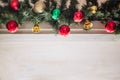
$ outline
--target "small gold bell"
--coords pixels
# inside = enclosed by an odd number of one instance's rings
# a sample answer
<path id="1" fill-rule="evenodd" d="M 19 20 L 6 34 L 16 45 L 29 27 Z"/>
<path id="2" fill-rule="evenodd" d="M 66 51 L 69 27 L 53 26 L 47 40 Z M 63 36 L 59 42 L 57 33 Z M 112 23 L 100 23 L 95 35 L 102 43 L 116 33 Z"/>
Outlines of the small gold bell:
<path id="1" fill-rule="evenodd" d="M 92 23 L 88 20 L 87 19 L 83 27 L 85 30 L 88 30 L 92 28 L 93 27 L 93 23 Z"/>
<path id="2" fill-rule="evenodd" d="M 32 27 L 32 32 L 40 32 L 40 28 L 38 24 L 35 24 L 33 28 Z"/>

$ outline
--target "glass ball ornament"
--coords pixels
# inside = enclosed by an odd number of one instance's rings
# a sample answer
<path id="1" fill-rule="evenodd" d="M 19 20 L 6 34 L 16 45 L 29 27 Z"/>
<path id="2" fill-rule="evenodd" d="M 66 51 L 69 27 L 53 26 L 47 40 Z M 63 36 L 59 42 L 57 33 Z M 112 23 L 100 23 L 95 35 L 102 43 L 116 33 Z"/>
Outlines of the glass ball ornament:
<path id="1" fill-rule="evenodd" d="M 115 31 L 116 27 L 116 23 L 113 21 L 108 21 L 105 26 L 105 30 L 110 33 L 116 32 Z"/>
<path id="2" fill-rule="evenodd" d="M 60 35 L 65 36 L 67 36 L 70 32 L 70 27 L 67 25 L 61 25 L 58 31 Z"/>
<path id="3" fill-rule="evenodd" d="M 19 2 L 18 0 L 10 0 L 10 3 L 9 4 L 12 9 L 16 11 L 18 10 Z"/>
<path id="4" fill-rule="evenodd" d="M 13 33 L 17 31 L 18 29 L 18 23 L 16 21 L 12 20 L 10 21 L 6 24 L 6 27 L 10 33 Z"/>
<path id="5" fill-rule="evenodd" d="M 61 13 L 60 9 L 57 8 L 53 10 L 52 13 L 52 19 L 54 20 L 58 20 Z"/>
<path id="6" fill-rule="evenodd" d="M 36 13 L 42 13 L 46 7 L 44 2 L 42 0 L 38 0 L 34 5 L 33 11 Z"/>
<path id="7" fill-rule="evenodd" d="M 83 13 L 79 11 L 78 11 L 74 13 L 74 17 L 73 18 L 74 22 L 81 22 L 83 19 Z"/>

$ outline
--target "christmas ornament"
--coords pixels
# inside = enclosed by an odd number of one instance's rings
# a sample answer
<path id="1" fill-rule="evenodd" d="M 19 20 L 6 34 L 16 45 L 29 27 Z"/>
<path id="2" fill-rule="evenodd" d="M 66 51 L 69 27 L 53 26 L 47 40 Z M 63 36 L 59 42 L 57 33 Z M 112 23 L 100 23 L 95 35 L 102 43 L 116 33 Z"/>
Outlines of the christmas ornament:
<path id="1" fill-rule="evenodd" d="M 94 11 L 92 10 L 96 11 L 97 10 L 97 6 L 91 6 L 91 10 Z"/>
<path id="2" fill-rule="evenodd" d="M 10 0 L 10 6 L 13 10 L 17 11 L 18 9 L 19 4 L 18 0 Z"/>
<path id="3" fill-rule="evenodd" d="M 116 27 L 116 23 L 112 21 L 108 21 L 105 26 L 106 31 L 112 33 L 115 31 Z"/>
<path id="4" fill-rule="evenodd" d="M 52 19 L 57 20 L 59 19 L 60 13 L 61 15 L 60 9 L 57 8 L 53 10 L 52 15 Z"/>
<path id="5" fill-rule="evenodd" d="M 6 24 L 6 28 L 7 28 L 9 32 L 13 33 L 17 31 L 18 29 L 18 25 L 16 21 L 12 20 L 10 21 Z"/>
<path id="6" fill-rule="evenodd" d="M 87 19 L 83 26 L 84 31 L 85 30 L 88 30 L 92 28 L 93 28 L 93 23 L 92 23 L 88 20 Z"/>
<path id="7" fill-rule="evenodd" d="M 59 30 L 59 34 L 65 36 L 69 34 L 70 33 L 70 29 L 69 26 L 65 25 L 61 25 L 63 26 L 60 26 Z"/>
<path id="8" fill-rule="evenodd" d="M 83 13 L 79 11 L 78 11 L 74 13 L 74 17 L 73 18 L 74 22 L 81 22 L 83 19 Z"/>
<path id="9" fill-rule="evenodd" d="M 97 11 L 97 6 L 92 6 L 90 7 L 91 13 L 95 14 Z"/>
<path id="10" fill-rule="evenodd" d="M 42 0 L 39 0 L 34 4 L 34 8 L 33 9 L 35 13 L 42 13 L 46 7 L 44 2 Z"/>
<path id="11" fill-rule="evenodd" d="M 92 14 L 96 14 L 97 11 L 91 11 Z"/>
<path id="12" fill-rule="evenodd" d="M 35 24 L 33 28 L 32 27 L 32 32 L 40 32 L 40 28 L 38 24 Z"/>

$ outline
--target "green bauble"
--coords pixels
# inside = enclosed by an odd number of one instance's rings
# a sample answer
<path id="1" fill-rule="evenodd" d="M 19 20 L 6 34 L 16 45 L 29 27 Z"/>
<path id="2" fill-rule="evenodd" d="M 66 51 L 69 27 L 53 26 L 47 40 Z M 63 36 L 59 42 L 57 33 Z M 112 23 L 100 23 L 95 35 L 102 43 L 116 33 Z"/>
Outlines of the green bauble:
<path id="1" fill-rule="evenodd" d="M 52 19 L 57 20 L 59 19 L 60 13 L 61 15 L 60 9 L 57 8 L 53 10 L 52 15 Z"/>

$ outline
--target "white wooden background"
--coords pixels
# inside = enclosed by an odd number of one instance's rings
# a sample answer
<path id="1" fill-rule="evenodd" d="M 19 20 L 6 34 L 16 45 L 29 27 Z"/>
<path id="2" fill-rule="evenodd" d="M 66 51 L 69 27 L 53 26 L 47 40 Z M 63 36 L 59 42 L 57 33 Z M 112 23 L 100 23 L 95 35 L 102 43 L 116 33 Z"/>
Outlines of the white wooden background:
<path id="1" fill-rule="evenodd" d="M 71 34 L 70 36 L 66 37 L 57 36 L 50 34 L 1 34 L 0 37 L 0 80 L 120 80 L 120 37 L 118 34 L 117 36 L 109 34 Z"/>

